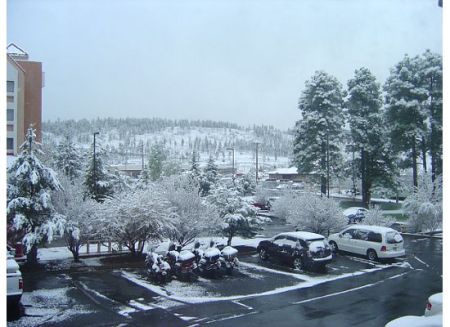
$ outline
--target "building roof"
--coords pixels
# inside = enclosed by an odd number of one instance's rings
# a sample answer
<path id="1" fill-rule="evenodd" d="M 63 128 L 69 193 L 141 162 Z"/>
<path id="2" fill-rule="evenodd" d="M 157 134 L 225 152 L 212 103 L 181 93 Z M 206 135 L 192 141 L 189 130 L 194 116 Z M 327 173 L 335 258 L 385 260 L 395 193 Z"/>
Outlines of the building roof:
<path id="1" fill-rule="evenodd" d="M 298 174 L 297 168 L 295 167 L 291 167 L 287 168 L 279 168 L 273 171 L 269 172 L 269 174 Z"/>

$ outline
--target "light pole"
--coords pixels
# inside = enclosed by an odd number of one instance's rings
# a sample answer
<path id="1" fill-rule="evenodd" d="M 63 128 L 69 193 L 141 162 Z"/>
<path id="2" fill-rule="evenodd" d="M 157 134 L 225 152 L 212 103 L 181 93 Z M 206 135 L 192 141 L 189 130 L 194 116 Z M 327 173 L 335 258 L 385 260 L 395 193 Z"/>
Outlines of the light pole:
<path id="1" fill-rule="evenodd" d="M 96 135 L 100 134 L 98 133 L 100 132 L 94 132 L 93 135 L 94 139 L 93 150 L 93 160 L 94 175 L 93 173 L 94 181 L 95 197 L 97 201 L 98 192 L 97 187 L 96 164 Z"/>
<path id="2" fill-rule="evenodd" d="M 230 147 L 232 148 L 227 148 L 227 150 L 232 151 L 232 174 L 233 180 L 234 182 L 235 176 L 235 151 L 234 147 Z"/>

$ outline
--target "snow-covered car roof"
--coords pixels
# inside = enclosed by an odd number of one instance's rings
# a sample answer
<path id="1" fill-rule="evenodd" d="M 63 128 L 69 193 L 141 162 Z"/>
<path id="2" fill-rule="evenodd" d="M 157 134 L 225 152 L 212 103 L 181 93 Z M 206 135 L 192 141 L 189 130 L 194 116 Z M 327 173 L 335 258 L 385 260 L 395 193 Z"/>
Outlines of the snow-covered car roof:
<path id="1" fill-rule="evenodd" d="M 365 212 L 369 211 L 365 208 L 361 207 L 350 207 L 346 209 L 343 212 L 344 215 L 347 216 L 352 214 L 356 214 L 358 210 L 361 210 Z"/>
<path id="2" fill-rule="evenodd" d="M 370 225 L 363 225 L 358 224 L 347 227 L 346 229 L 352 228 L 358 228 L 365 229 L 371 231 L 380 233 L 391 232 L 397 232 L 397 231 L 391 228 L 382 226 Z"/>
<path id="3" fill-rule="evenodd" d="M 296 238 L 299 238 L 305 240 L 323 239 L 326 238 L 322 235 L 310 232 L 300 231 L 298 231 L 294 232 L 288 232 L 280 233 L 274 237 L 282 235 L 289 236 Z"/>
<path id="4" fill-rule="evenodd" d="M 413 327 L 439 327 L 443 326 L 442 315 L 437 315 L 433 316 L 428 316 L 430 317 L 422 316 L 404 316 L 391 321 L 384 327 L 406 327 L 404 326 Z"/>

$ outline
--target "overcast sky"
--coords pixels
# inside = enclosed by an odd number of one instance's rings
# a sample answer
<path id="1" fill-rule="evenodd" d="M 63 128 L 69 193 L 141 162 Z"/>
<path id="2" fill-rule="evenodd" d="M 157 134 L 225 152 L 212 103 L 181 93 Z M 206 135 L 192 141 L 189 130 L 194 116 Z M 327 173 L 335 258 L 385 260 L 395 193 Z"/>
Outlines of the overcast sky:
<path id="1" fill-rule="evenodd" d="M 412 56 L 423 53 L 427 49 L 442 54 L 442 10 L 437 4 L 439 0 L 387 0 L 235 1 L 208 1 L 94 0 L 8 0 L 7 41 L 15 43 L 27 51 L 31 60 L 42 61 L 45 73 L 43 120 L 107 117 L 155 117 L 179 119 L 208 119 L 235 122 L 245 126 L 256 124 L 270 124 L 283 129 L 291 128 L 299 117 L 297 103 L 305 82 L 317 70 L 323 70 L 335 76 L 345 85 L 356 69 L 365 66 L 373 72 L 380 83 L 384 83 L 390 68 L 408 54 Z"/>

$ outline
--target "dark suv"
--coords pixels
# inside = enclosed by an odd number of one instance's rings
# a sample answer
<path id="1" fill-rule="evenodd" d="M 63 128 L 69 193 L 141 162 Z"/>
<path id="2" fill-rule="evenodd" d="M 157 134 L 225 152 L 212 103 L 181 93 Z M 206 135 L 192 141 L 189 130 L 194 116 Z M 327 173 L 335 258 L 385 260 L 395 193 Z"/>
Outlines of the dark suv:
<path id="1" fill-rule="evenodd" d="M 324 236 L 315 233 L 296 231 L 298 232 L 292 232 L 282 233 L 277 235 L 271 239 L 261 241 L 258 246 L 257 249 L 260 259 L 265 260 L 269 258 L 273 258 L 293 266 L 294 268 L 302 270 L 313 267 L 317 267 L 322 268 L 332 260 L 332 253 L 327 241 Z"/>

